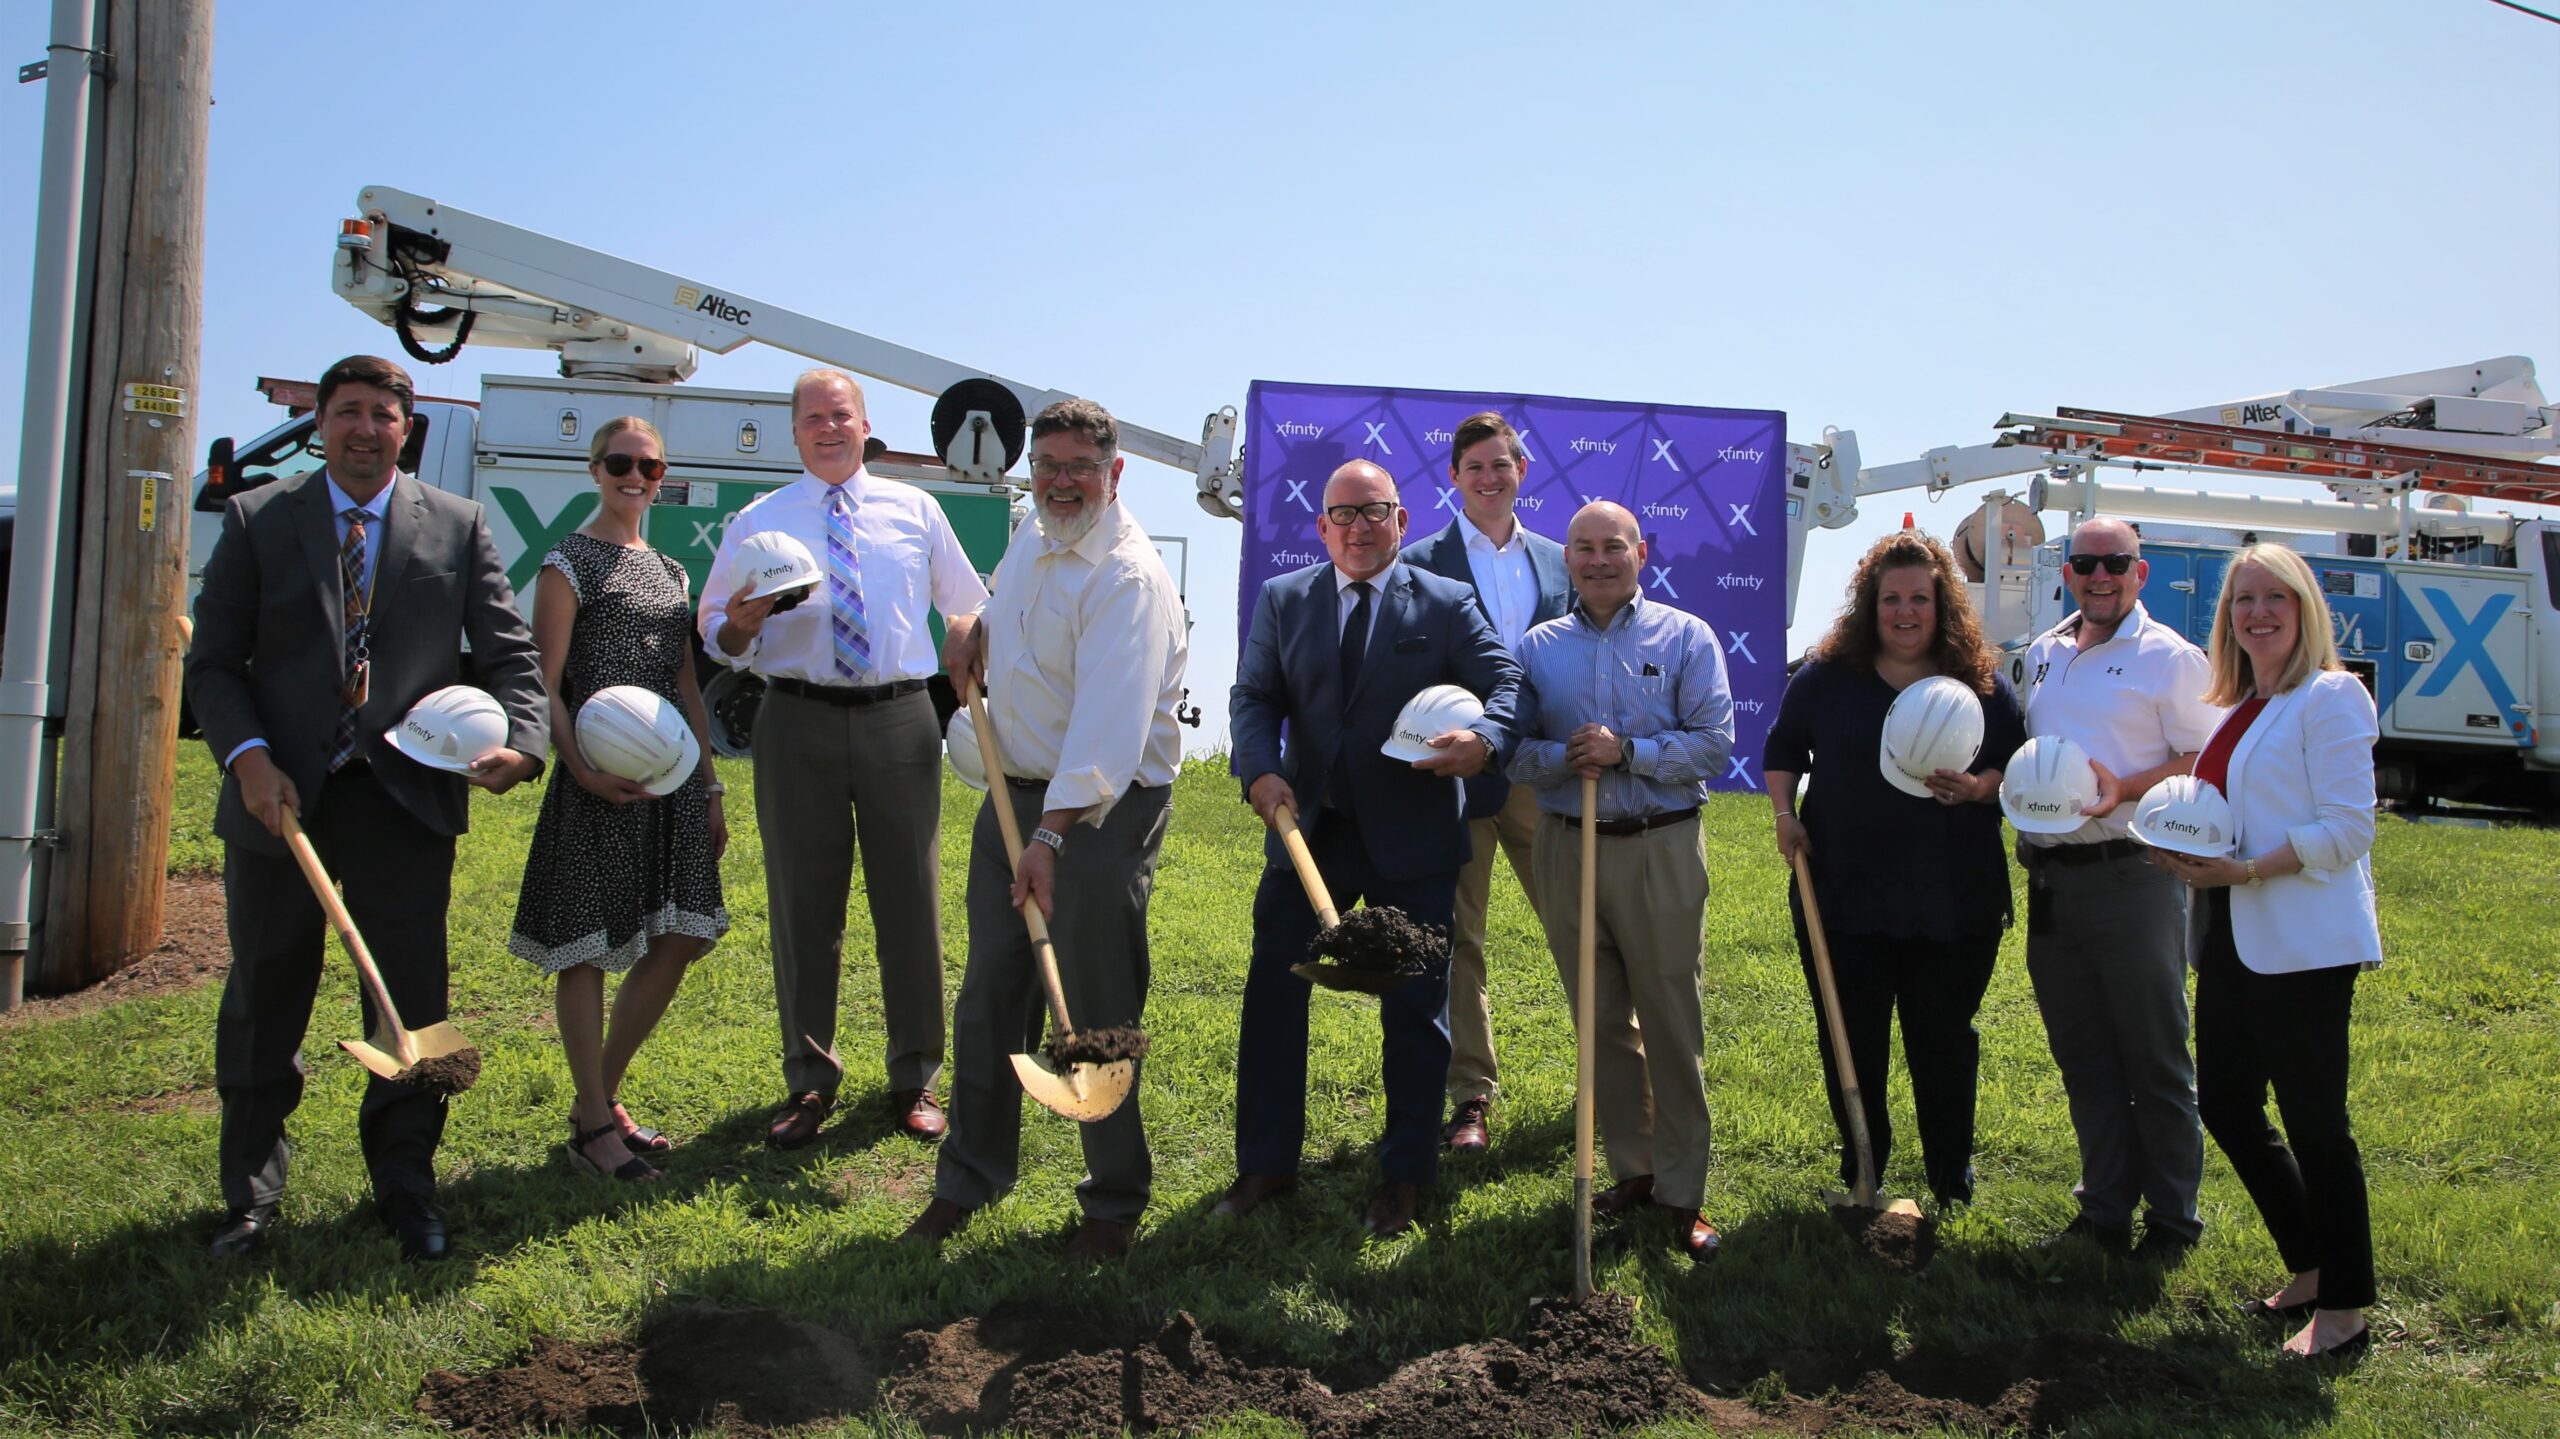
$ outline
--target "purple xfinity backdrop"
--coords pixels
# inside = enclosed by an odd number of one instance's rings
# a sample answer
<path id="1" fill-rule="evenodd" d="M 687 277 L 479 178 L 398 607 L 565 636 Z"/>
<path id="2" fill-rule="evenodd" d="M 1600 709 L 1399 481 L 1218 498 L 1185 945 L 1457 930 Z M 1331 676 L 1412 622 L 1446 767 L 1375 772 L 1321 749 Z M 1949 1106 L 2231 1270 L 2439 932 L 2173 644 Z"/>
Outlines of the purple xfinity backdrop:
<path id="1" fill-rule="evenodd" d="M 1249 389 L 1242 440 L 1245 513 L 1238 616 L 1240 645 L 1260 586 L 1270 578 L 1328 558 L 1316 529 L 1323 484 L 1333 469 L 1353 458 L 1374 461 L 1395 477 L 1412 518 L 1405 543 L 1414 545 L 1448 525 L 1461 509 L 1449 477 L 1453 429 L 1470 414 L 1494 409 L 1520 431 L 1529 460 L 1516 515 L 1533 530 L 1561 541 L 1574 511 L 1591 498 L 1617 501 L 1638 515 L 1651 551 L 1641 593 L 1706 618 L 1724 644 L 1737 711 L 1737 750 L 1719 789 L 1759 789 L 1761 745 L 1785 682 L 1784 597 L 1786 530 L 1783 508 L 1785 417 L 1780 411 L 1621 403 L 1529 395 L 1256 382 Z"/>

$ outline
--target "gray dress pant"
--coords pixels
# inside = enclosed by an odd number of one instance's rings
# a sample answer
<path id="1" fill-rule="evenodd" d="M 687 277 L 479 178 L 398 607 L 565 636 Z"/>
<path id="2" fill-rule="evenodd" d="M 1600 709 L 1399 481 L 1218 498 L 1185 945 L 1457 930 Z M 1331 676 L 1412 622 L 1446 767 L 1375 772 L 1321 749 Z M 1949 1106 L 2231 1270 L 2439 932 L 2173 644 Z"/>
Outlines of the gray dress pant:
<path id="1" fill-rule="evenodd" d="M 835 1095 L 842 1075 L 826 1056 L 834 1047 L 847 910 L 858 842 L 878 962 L 885 1033 L 885 1070 L 891 1092 L 936 1087 L 945 1054 L 939 858 L 942 752 L 929 692 L 920 691 L 875 704 L 846 707 L 767 690 L 754 732 L 754 789 L 766 874 L 784 1073 L 788 1091 Z"/>
<path id="2" fill-rule="evenodd" d="M 2085 1218 L 2110 1228 L 2129 1229 L 2137 1201 L 2147 1202 L 2147 1226 L 2189 1239 L 2201 1233 L 2198 1200 L 2204 1145 L 2190 1051 L 2187 988 L 2187 886 L 2138 855 L 2090 864 L 2031 863 L 2027 966 L 2068 1100 L 2081 1158 L 2081 1178 L 2074 1190 Z"/>
<path id="3" fill-rule="evenodd" d="M 1017 1181 L 1023 1096 L 1010 1056 L 1038 1050 L 1049 1022 L 1046 1002 L 1025 920 L 1010 900 L 1012 873 L 992 803 L 1011 802 L 1026 841 L 1041 817 L 1045 788 L 1015 787 L 999 779 L 974 826 L 968 882 L 969 953 L 953 1020 L 953 1081 L 950 1125 L 938 1157 L 936 1195 L 968 1209 L 980 1208 L 1008 1193 Z M 1170 816 L 1170 787 L 1133 786 L 1098 826 L 1073 825 L 1057 858 L 1051 935 L 1068 1013 L 1079 1029 L 1140 1025 L 1150 980 L 1147 916 L 1156 865 Z M 1136 1093 L 1103 1120 L 1077 1125 L 1087 1171 L 1075 1192 L 1089 1219 L 1136 1224 L 1151 1197 L 1152 1166 Z"/>

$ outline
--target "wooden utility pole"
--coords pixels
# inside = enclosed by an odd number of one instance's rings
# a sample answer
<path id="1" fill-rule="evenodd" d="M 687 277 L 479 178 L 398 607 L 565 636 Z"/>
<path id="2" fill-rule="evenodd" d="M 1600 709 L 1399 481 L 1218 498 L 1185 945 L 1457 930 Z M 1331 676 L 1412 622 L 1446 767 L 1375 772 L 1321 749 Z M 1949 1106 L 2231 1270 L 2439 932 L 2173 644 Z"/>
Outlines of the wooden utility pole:
<path id="1" fill-rule="evenodd" d="M 112 64 L 102 156 L 104 179 L 91 277 L 94 292 L 87 434 L 83 437 L 77 581 L 55 827 L 61 833 L 30 987 L 58 991 L 88 985 L 152 952 L 161 938 L 174 771 L 188 524 L 200 358 L 206 158 L 211 95 L 212 0 L 107 0 L 101 35 Z"/>

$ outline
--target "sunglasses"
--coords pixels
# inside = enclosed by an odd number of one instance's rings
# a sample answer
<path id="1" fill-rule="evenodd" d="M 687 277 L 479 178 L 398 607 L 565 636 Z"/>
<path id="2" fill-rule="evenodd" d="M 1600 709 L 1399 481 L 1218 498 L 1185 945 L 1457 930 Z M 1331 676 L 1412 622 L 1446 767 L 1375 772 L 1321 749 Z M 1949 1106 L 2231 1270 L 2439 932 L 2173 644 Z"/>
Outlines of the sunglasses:
<path id="1" fill-rule="evenodd" d="M 2135 561 L 2135 556 L 2121 553 L 2102 555 L 2076 554 L 2069 557 L 2068 564 L 2075 575 L 2086 577 L 2091 575 L 2102 565 L 2110 576 L 2121 576 L 2127 573 Z"/>
<path id="2" fill-rule="evenodd" d="M 626 453 L 614 453 L 606 456 L 599 462 L 606 474 L 617 479 L 628 477 L 636 469 L 645 480 L 656 483 L 666 474 L 667 466 L 663 459 L 652 457 L 635 457 Z"/>

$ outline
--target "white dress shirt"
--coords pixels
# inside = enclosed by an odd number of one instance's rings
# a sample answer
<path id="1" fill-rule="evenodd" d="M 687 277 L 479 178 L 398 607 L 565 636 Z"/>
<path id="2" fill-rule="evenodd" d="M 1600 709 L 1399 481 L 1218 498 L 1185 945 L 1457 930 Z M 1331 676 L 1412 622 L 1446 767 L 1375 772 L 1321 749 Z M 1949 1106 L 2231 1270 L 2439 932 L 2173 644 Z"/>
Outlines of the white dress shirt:
<path id="1" fill-rule="evenodd" d="M 727 604 L 744 579 L 735 573 L 737 547 L 749 535 L 779 529 L 806 546 L 825 571 L 828 484 L 805 472 L 793 482 L 759 496 L 727 524 L 699 605 L 699 630 L 711 654 L 733 668 L 829 686 L 870 686 L 930 677 L 940 669 L 927 615 L 936 608 L 946 615 L 973 613 L 985 603 L 988 594 L 934 496 L 906 483 L 876 479 L 860 468 L 843 485 L 848 502 L 873 670 L 848 681 L 835 667 L 825 582 L 795 608 L 772 616 L 742 654 L 729 655 L 718 644 Z"/>
<path id="2" fill-rule="evenodd" d="M 1472 518 L 1462 513 L 1460 517 L 1470 571 L 1477 591 L 1506 649 L 1516 655 L 1536 609 L 1539 591 L 1525 540 L 1525 529 L 1515 519 L 1508 544 L 1498 546 L 1478 528 Z"/>
<path id="3" fill-rule="evenodd" d="M 994 575 L 994 590 L 984 609 L 989 714 L 1006 767 L 1015 776 L 1049 779 L 1043 809 L 1091 807 L 1083 822 L 1098 826 L 1132 784 L 1159 788 L 1172 782 L 1182 760 L 1177 714 L 1187 662 L 1186 622 L 1176 588 L 1149 536 L 1116 501 L 1074 545 L 1056 545 L 1034 519 L 1018 526 Z"/>
<path id="4" fill-rule="evenodd" d="M 2224 713 L 2200 698 L 2210 683 L 2209 664 L 2201 650 L 2165 625 L 2153 620 L 2138 602 L 2106 642 L 2083 649 L 2075 640 L 2082 616 L 2076 614 L 2034 640 L 2027 651 L 2023 700 L 2028 735 L 2066 737 L 2118 777 L 2149 769 L 2177 754 L 2201 752 Z M 2032 846 L 2095 843 L 2128 837 L 2136 805 L 2128 800 L 2103 818 L 2086 820 L 2078 830 L 2059 835 L 2022 834 L 2019 839 Z"/>

